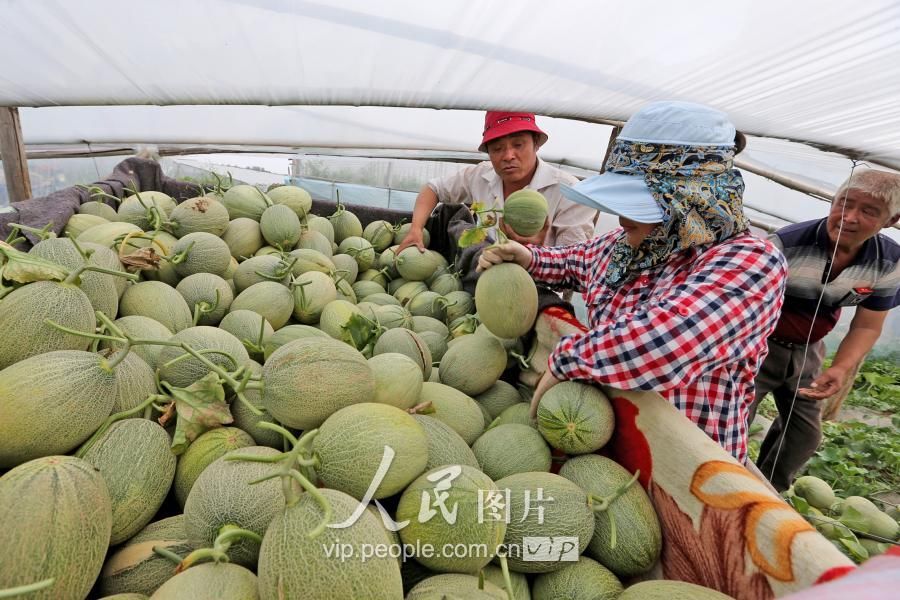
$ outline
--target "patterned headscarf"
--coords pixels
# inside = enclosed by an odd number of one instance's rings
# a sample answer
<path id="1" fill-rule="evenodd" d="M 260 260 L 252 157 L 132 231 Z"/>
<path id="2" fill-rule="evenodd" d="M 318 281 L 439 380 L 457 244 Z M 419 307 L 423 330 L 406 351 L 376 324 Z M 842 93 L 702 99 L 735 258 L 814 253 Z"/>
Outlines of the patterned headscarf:
<path id="1" fill-rule="evenodd" d="M 666 262 L 672 253 L 692 247 L 723 241 L 748 229 L 749 224 L 743 212 L 742 199 L 744 184 L 741 173 L 733 168 L 734 150 L 727 146 L 695 146 L 651 144 L 620 139 L 616 141 L 606 165 L 606 171 L 627 175 L 642 175 L 652 195 L 662 210 L 662 223 L 653 229 L 636 249 L 628 245 L 624 236 L 617 241 L 604 279 L 610 287 L 619 287 L 640 271 Z"/>

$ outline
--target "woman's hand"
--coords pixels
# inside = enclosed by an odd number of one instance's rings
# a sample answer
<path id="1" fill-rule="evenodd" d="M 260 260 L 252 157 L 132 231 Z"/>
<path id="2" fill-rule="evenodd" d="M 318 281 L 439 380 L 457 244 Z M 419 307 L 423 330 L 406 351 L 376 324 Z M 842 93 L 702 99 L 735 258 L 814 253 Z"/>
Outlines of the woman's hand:
<path id="1" fill-rule="evenodd" d="M 531 262 L 532 258 L 531 251 L 520 243 L 513 241 L 509 241 L 498 245 L 490 246 L 484 249 L 479 258 L 476 270 L 479 272 L 486 270 L 495 265 L 504 262 L 513 262 L 527 269 Z"/>
<path id="2" fill-rule="evenodd" d="M 539 381 L 535 389 L 531 402 L 530 415 L 532 419 L 536 419 L 537 409 L 541 399 L 546 392 L 554 386 L 563 381 L 554 376 L 550 369 L 548 368 Z"/>

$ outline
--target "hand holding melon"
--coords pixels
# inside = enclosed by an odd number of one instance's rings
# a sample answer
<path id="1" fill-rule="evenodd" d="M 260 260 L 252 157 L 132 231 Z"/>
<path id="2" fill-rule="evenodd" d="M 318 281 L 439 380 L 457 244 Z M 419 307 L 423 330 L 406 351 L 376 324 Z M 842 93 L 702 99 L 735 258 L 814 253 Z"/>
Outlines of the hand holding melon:
<path id="1" fill-rule="evenodd" d="M 477 272 L 482 272 L 496 265 L 506 262 L 513 262 L 527 269 L 531 262 L 532 258 L 531 251 L 520 243 L 513 241 L 509 241 L 503 243 L 485 248 L 478 260 Z"/>

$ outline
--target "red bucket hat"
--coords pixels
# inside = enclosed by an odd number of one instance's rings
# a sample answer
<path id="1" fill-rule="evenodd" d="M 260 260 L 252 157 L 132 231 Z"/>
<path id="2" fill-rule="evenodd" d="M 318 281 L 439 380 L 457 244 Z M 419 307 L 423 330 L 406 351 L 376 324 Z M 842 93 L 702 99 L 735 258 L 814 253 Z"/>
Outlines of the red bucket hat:
<path id="1" fill-rule="evenodd" d="M 491 141 L 511 134 L 526 131 L 538 133 L 537 147 L 541 146 L 548 140 L 548 136 L 537 125 L 534 113 L 489 111 L 485 115 L 485 122 L 482 142 L 478 150 L 486 153 L 486 144 Z"/>

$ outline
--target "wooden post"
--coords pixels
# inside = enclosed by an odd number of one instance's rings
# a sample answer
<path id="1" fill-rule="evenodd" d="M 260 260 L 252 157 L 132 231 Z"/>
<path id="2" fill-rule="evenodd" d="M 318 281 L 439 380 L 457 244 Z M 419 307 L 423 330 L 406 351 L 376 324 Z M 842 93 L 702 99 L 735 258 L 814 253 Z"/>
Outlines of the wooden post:
<path id="1" fill-rule="evenodd" d="M 0 159 L 2 163 L 10 202 L 17 202 L 25 200 L 32 196 L 31 187 L 19 117 L 17 107 L 0 107 Z"/>

